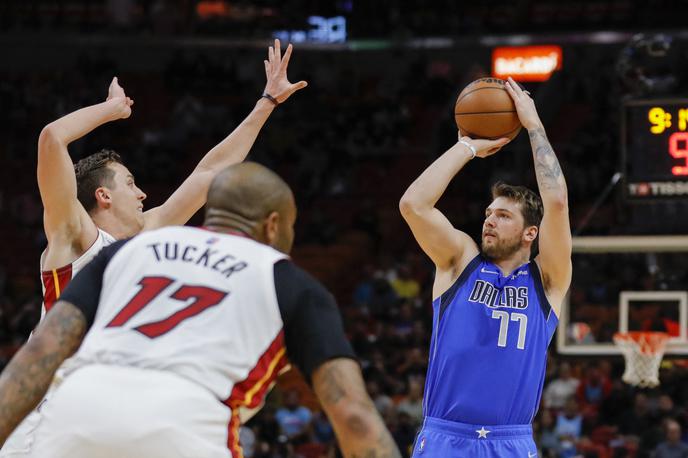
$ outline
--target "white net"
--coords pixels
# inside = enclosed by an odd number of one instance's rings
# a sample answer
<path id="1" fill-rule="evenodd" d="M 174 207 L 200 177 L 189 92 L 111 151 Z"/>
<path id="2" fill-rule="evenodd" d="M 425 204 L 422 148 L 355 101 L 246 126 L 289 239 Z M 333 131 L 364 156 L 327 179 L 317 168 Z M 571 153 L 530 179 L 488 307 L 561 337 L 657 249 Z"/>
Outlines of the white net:
<path id="1" fill-rule="evenodd" d="M 626 364 L 624 373 L 622 378 L 625 383 L 644 388 L 651 388 L 659 385 L 659 370 L 669 336 L 668 334 L 660 332 L 629 332 L 627 333 L 618 333 L 614 335 L 614 342 L 620 349 L 624 356 Z"/>

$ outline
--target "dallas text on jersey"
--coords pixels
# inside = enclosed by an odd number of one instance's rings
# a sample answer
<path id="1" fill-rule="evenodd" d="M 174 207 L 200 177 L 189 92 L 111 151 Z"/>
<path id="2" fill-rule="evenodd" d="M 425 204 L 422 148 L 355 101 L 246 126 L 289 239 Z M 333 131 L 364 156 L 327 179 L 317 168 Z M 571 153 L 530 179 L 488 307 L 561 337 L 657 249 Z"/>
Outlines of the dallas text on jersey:
<path id="1" fill-rule="evenodd" d="M 509 308 L 524 309 L 528 307 L 528 287 L 518 287 L 506 286 L 501 290 L 490 283 L 483 280 L 476 280 L 468 300 L 471 302 L 476 302 L 481 303 L 491 308 L 499 308 L 504 307 Z"/>

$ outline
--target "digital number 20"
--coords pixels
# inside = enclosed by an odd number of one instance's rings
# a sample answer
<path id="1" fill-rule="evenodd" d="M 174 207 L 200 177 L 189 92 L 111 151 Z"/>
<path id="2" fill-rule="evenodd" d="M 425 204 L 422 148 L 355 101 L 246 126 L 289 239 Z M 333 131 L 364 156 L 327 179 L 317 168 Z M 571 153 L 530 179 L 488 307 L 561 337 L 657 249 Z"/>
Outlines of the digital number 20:
<path id="1" fill-rule="evenodd" d="M 516 348 L 523 351 L 525 347 L 525 341 L 527 329 L 527 315 L 515 312 L 511 313 L 505 311 L 493 310 L 492 313 L 492 319 L 500 319 L 500 328 L 497 346 L 500 347 L 506 347 L 509 324 L 510 321 L 517 321 L 519 324 L 518 338 Z"/>
<path id="2" fill-rule="evenodd" d="M 192 299 L 190 304 L 167 317 L 161 320 L 142 324 L 133 329 L 150 338 L 156 338 L 170 331 L 176 327 L 183 321 L 193 317 L 220 303 L 229 293 L 202 286 L 182 285 L 168 297 L 183 302 Z M 120 311 L 105 327 L 121 327 L 155 299 L 169 286 L 174 282 L 173 278 L 149 276 L 141 279 L 138 284 L 142 287 L 139 291 Z"/>

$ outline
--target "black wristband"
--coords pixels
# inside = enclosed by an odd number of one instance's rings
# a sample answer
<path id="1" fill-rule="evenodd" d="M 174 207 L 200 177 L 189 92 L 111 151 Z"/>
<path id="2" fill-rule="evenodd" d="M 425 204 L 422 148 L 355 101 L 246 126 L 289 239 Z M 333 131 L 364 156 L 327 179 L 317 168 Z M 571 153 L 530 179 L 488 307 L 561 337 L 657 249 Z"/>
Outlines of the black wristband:
<path id="1" fill-rule="evenodd" d="M 265 98 L 269 100 L 276 106 L 280 105 L 276 98 L 265 92 L 260 96 L 263 98 Z"/>

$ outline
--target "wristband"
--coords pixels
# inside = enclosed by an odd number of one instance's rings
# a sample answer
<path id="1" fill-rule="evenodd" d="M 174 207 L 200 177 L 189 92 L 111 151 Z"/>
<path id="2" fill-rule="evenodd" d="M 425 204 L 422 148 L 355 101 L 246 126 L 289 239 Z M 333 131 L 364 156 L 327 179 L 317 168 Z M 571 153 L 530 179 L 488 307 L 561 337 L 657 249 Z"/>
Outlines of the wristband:
<path id="1" fill-rule="evenodd" d="M 263 98 L 265 98 L 269 100 L 276 106 L 280 105 L 279 104 L 279 103 L 276 98 L 275 98 L 266 92 L 265 92 L 260 96 Z"/>
<path id="2" fill-rule="evenodd" d="M 457 142 L 469 148 L 472 154 L 472 155 L 471 159 L 474 159 L 476 157 L 477 153 L 475 147 L 471 144 L 464 140 L 459 140 L 461 141 Z"/>

